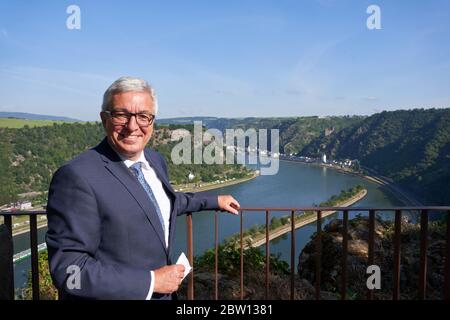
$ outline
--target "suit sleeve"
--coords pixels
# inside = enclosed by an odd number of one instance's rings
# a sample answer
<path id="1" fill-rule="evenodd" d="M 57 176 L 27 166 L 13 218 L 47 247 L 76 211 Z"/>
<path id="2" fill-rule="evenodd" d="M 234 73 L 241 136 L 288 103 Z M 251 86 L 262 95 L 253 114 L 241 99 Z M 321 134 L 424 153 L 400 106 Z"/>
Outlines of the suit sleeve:
<path id="1" fill-rule="evenodd" d="M 145 299 L 148 293 L 151 279 L 149 270 L 141 269 L 118 263 L 108 264 L 96 259 L 95 255 L 101 241 L 101 214 L 98 209 L 95 192 L 87 182 L 69 166 L 64 166 L 56 172 L 51 182 L 47 207 L 48 219 L 48 228 L 46 239 L 48 249 L 50 270 L 53 281 L 62 296 L 67 294 L 84 298 L 95 299 Z"/>
<path id="2" fill-rule="evenodd" d="M 178 209 L 177 215 L 181 215 L 189 212 L 193 212 L 205 210 L 212 210 L 219 209 L 218 202 L 218 195 L 210 195 L 202 192 L 196 193 L 186 192 L 188 193 L 179 192 L 175 192 L 176 196 L 175 202 Z M 169 180 L 167 165 L 164 158 L 161 154 L 160 157 L 161 163 L 168 180 Z"/>

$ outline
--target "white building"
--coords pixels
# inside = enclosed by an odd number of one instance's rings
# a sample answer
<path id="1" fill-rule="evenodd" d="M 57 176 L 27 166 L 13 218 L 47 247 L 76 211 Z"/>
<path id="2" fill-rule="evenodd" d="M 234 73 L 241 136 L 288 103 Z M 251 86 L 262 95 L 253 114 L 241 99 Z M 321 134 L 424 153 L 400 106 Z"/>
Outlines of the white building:
<path id="1" fill-rule="evenodd" d="M 325 152 L 322 156 L 322 161 L 323 163 L 327 163 L 327 160 Z"/>
<path id="2" fill-rule="evenodd" d="M 18 207 L 19 210 L 28 210 L 32 209 L 32 205 L 31 201 L 23 201 L 18 203 L 19 206 Z"/>

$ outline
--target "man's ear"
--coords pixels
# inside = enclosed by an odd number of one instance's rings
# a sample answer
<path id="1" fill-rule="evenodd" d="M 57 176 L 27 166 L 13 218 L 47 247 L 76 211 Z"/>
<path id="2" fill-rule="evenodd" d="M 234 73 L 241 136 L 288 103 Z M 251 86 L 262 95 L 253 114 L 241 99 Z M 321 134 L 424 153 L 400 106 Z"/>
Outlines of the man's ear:
<path id="1" fill-rule="evenodd" d="M 103 111 L 101 113 L 100 111 L 100 115 L 102 122 L 103 126 L 106 130 L 106 126 L 107 116 Z"/>

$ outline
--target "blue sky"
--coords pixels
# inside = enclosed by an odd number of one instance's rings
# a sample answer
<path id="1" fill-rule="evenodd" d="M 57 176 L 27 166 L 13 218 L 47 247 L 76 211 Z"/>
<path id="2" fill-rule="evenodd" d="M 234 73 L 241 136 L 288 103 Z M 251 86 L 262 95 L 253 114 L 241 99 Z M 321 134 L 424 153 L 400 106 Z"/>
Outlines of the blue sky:
<path id="1" fill-rule="evenodd" d="M 0 111 L 15 111 L 66 116 L 84 120 L 97 120 L 103 92 L 118 77 L 124 75 L 139 76 L 149 81 L 157 91 L 160 109 L 158 117 L 193 116 L 222 116 L 226 117 L 336 115 L 354 114 L 369 115 L 382 110 L 440 107 L 450 107 L 450 1 L 373 0 L 213 1 L 12 1 L 0 0 Z M 79 5 L 81 12 L 81 30 L 70 30 L 66 27 L 67 7 L 72 4 Z M 381 30 L 368 30 L 366 8 L 373 3 L 381 8 Z"/>

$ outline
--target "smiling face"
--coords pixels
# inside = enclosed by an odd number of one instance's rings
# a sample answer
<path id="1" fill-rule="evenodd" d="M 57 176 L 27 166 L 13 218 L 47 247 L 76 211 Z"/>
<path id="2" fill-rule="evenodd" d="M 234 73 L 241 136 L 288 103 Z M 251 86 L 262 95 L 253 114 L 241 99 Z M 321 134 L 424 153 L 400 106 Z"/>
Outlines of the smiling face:
<path id="1" fill-rule="evenodd" d="M 111 117 L 107 114 L 102 112 L 101 115 L 102 122 L 106 132 L 108 140 L 113 149 L 120 154 L 130 160 L 137 160 L 150 139 L 153 132 L 153 123 L 147 127 L 140 127 L 136 121 L 136 117 L 132 116 L 127 124 L 123 125 L 113 125 Z M 151 96 L 148 92 L 142 92 L 131 91 L 115 94 L 112 99 L 112 108 L 108 111 L 121 111 L 133 113 L 148 113 L 155 114 L 154 106 L 154 102 Z"/>

